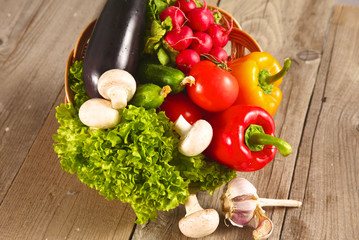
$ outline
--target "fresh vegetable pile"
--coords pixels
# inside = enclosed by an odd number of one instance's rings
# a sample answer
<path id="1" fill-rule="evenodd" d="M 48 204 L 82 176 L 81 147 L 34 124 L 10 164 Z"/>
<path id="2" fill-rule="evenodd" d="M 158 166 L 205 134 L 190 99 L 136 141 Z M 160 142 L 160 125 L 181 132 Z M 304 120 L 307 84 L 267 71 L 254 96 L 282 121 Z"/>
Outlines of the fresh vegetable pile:
<path id="1" fill-rule="evenodd" d="M 217 163 L 206 160 L 203 154 L 192 157 L 187 157 L 180 154 L 176 147 L 180 137 L 172 130 L 173 126 L 163 112 L 156 113 L 155 109 L 146 110 L 142 107 L 131 105 L 120 110 L 121 122 L 111 129 L 91 129 L 80 121 L 78 114 L 79 108 L 88 98 L 85 92 L 82 77 L 82 62 L 76 62 L 69 70 L 69 76 L 71 87 L 75 94 L 74 103 L 61 104 L 57 109 L 56 117 L 60 124 L 55 140 L 54 149 L 61 159 L 62 169 L 70 173 L 75 173 L 82 182 L 95 189 L 109 200 L 118 199 L 124 202 L 130 203 L 138 218 L 136 222 L 141 224 L 150 219 L 156 219 L 156 210 L 170 210 L 184 202 L 191 192 L 202 190 L 211 192 L 235 176 L 235 172 Z"/>
<path id="2" fill-rule="evenodd" d="M 219 11 L 208 8 L 205 1 L 202 5 L 196 0 L 134 0 L 129 2 L 122 0 L 108 0 L 95 26 L 83 61 L 77 61 L 70 67 L 68 75 L 70 87 L 74 94 L 73 103 L 61 104 L 57 109 L 56 116 L 60 124 L 55 140 L 54 149 L 60 158 L 63 170 L 77 175 L 80 180 L 110 200 L 118 199 L 131 205 L 137 216 L 137 223 L 141 224 L 156 218 L 158 210 L 167 211 L 185 203 L 187 214 L 179 223 L 180 230 L 188 237 L 203 237 L 213 232 L 218 227 L 219 215 L 215 210 L 202 210 L 194 194 L 199 190 L 212 192 L 223 184 L 235 181 L 236 171 L 255 171 L 261 169 L 273 159 L 277 150 L 285 157 L 293 150 L 288 143 L 276 137 L 273 117 L 279 105 L 282 97 L 279 86 L 290 65 L 290 59 L 286 60 L 283 69 L 269 53 L 258 52 L 236 59 L 231 59 L 225 50 L 234 22 L 223 19 Z M 228 220 L 236 226 L 252 225 L 259 237 L 265 238 L 270 235 L 273 224 L 263 213 L 254 187 L 250 186 L 252 196 L 238 190 L 246 188 L 239 185 L 237 190 L 232 184 L 229 195 L 225 195 L 224 211 Z M 246 210 L 235 212 L 243 204 L 251 205 L 250 214 L 241 214 Z M 192 232 L 194 221 L 202 231 Z M 204 225 L 203 217 L 214 220 Z M 143 36 L 143 45 L 137 40 Z M 236 199 L 233 193 L 242 193 Z"/>

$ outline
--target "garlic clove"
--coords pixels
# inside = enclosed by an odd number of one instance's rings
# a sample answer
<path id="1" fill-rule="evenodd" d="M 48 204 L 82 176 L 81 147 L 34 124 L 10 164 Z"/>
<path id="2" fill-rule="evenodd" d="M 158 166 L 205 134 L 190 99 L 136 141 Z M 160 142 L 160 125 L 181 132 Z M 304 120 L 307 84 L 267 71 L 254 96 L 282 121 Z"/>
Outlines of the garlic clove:
<path id="1" fill-rule="evenodd" d="M 248 224 L 252 219 L 254 215 L 254 213 L 257 207 L 257 205 L 256 201 L 250 200 L 245 200 L 243 201 L 237 202 L 233 202 L 233 204 L 231 210 L 229 214 L 225 214 L 226 218 L 228 217 L 228 218 L 232 224 L 237 226 L 242 227 Z"/>
<path id="2" fill-rule="evenodd" d="M 253 231 L 253 235 L 254 239 L 265 239 L 269 238 L 273 231 L 274 226 L 272 221 L 264 214 L 264 210 L 260 207 L 258 205 L 255 211 L 254 210 L 254 215 L 252 221 L 247 225 L 249 225 L 256 229 Z"/>
<path id="3" fill-rule="evenodd" d="M 258 197 L 256 188 L 247 180 L 247 179 L 238 177 L 233 179 L 227 184 L 227 186 L 225 190 L 225 196 L 230 199 L 231 199 L 245 195 L 252 195 Z"/>
<path id="4" fill-rule="evenodd" d="M 233 179 L 229 182 L 224 190 L 225 191 L 222 197 L 223 203 L 222 209 L 226 218 L 233 226 L 242 227 L 246 225 L 252 226 L 255 230 L 253 232 L 254 239 L 267 239 L 271 235 L 274 226 L 272 221 L 265 215 L 262 206 L 272 206 L 295 207 L 301 207 L 301 202 L 293 200 L 279 199 L 272 199 L 260 198 L 258 197 L 256 188 L 247 180 L 243 178 L 238 177 Z"/>

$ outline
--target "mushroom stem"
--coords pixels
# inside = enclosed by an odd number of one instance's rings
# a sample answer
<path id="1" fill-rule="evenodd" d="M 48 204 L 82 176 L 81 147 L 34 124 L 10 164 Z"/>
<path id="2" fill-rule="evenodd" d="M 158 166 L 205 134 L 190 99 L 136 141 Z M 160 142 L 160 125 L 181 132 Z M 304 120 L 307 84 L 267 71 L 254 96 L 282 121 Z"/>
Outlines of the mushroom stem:
<path id="1" fill-rule="evenodd" d="M 126 107 L 128 102 L 132 99 L 136 90 L 136 82 L 132 75 L 128 72 L 124 70 L 118 69 L 112 69 L 103 73 L 99 78 L 97 87 L 99 92 L 102 97 L 106 99 L 111 101 L 113 108 L 119 110 Z"/>
<path id="2" fill-rule="evenodd" d="M 184 216 L 187 216 L 195 212 L 203 210 L 203 209 L 200 205 L 196 196 L 196 194 L 190 194 L 186 201 L 185 202 L 186 215 Z"/>
<path id="3" fill-rule="evenodd" d="M 202 119 L 198 120 L 192 125 L 189 124 L 181 114 L 174 124 L 174 130 L 182 137 L 178 145 L 178 149 L 180 153 L 184 155 L 189 157 L 196 156 L 203 152 L 209 145 L 212 139 L 213 135 L 213 130 L 210 124 L 206 121 Z"/>
<path id="4" fill-rule="evenodd" d="M 180 115 L 178 119 L 175 121 L 174 126 L 173 125 L 175 131 L 182 137 L 185 137 L 192 127 L 190 123 L 188 123 L 186 119 L 181 115 Z"/>
<path id="5" fill-rule="evenodd" d="M 112 107 L 115 109 L 121 109 L 126 107 L 127 105 L 127 100 L 128 98 L 127 91 L 120 87 L 112 87 L 108 92 L 109 97 L 111 100 Z"/>

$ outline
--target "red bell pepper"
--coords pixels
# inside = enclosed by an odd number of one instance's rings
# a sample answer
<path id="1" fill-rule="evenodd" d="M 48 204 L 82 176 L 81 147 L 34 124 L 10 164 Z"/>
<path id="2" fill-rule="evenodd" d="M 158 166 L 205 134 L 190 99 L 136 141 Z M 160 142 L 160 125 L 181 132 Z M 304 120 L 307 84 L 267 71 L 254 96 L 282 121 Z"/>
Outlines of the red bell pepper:
<path id="1" fill-rule="evenodd" d="M 259 107 L 253 106 L 235 105 L 218 114 L 211 115 L 208 120 L 213 128 L 213 138 L 211 143 L 205 153 L 209 158 L 225 165 L 234 170 L 247 172 L 261 169 L 273 159 L 277 150 L 284 156 L 289 155 L 292 150 L 291 146 L 285 141 L 274 136 L 275 126 L 272 116 L 266 111 Z"/>

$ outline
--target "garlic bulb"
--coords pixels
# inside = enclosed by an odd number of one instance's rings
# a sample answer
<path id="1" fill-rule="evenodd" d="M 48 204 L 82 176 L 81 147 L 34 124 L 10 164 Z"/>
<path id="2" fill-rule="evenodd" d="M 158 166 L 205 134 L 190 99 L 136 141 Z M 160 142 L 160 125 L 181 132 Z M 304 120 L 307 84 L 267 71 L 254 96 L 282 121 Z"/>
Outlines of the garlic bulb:
<path id="1" fill-rule="evenodd" d="M 258 197 L 256 188 L 247 180 L 243 178 L 238 177 L 231 180 L 227 185 L 224 191 L 223 198 L 223 211 L 227 220 L 233 225 L 239 227 L 247 225 L 251 226 L 256 229 L 253 232 L 254 239 L 267 239 L 271 235 L 274 226 L 271 220 L 264 214 L 266 212 L 261 208 L 264 206 L 301 207 L 301 202 L 293 200 L 281 200 L 261 198 Z"/>

